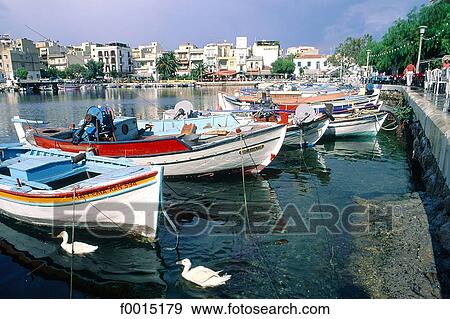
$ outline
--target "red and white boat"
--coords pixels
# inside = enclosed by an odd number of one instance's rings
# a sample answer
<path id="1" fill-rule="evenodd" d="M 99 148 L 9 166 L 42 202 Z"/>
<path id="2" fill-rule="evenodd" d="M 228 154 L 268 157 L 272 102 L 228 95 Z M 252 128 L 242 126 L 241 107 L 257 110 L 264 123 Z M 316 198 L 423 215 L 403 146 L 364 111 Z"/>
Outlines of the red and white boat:
<path id="1" fill-rule="evenodd" d="M 97 155 L 117 158 L 124 157 L 132 159 L 136 163 L 142 165 L 148 164 L 164 166 L 164 175 L 177 177 L 207 175 L 244 169 L 246 173 L 258 173 L 271 163 L 281 149 L 287 130 L 286 126 L 274 123 L 250 123 L 231 130 L 210 131 L 200 134 L 195 134 L 195 126 L 191 125 L 191 129 L 176 135 L 155 136 L 144 129 L 138 130 L 136 118 L 132 117 L 120 117 L 114 118 L 112 112 L 109 108 L 95 106 L 90 108 L 83 123 L 78 129 L 56 128 L 31 128 L 23 129 L 23 124 L 27 122 L 16 117 L 13 120 L 20 141 L 48 149 L 58 149 L 68 152 L 92 151 Z"/>

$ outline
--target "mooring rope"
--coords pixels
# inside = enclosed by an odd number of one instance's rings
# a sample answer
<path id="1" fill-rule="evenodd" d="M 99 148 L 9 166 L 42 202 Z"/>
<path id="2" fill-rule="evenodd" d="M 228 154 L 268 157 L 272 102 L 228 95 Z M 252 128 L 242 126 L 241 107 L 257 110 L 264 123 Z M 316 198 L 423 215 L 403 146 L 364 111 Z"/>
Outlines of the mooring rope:
<path id="1" fill-rule="evenodd" d="M 76 189 L 74 186 L 73 190 L 73 194 L 72 213 L 72 243 L 71 247 L 72 251 L 71 256 L 70 275 L 70 287 L 69 298 L 72 299 L 73 293 L 73 260 L 74 252 L 75 232 L 75 203 L 76 193 Z"/>
<path id="2" fill-rule="evenodd" d="M 273 278 L 269 273 L 267 264 L 265 261 L 265 257 L 262 252 L 256 240 L 252 240 L 253 238 L 253 233 L 250 226 L 250 221 L 249 216 L 247 196 L 245 182 L 245 167 L 244 162 L 243 145 L 244 139 L 241 132 L 240 136 L 241 142 L 241 162 L 242 184 L 243 188 L 244 206 L 246 222 L 246 227 L 244 228 L 249 230 L 249 238 L 256 250 L 264 267 L 264 271 L 267 278 L 267 280 L 270 284 L 273 291 L 277 299 L 280 298 L 277 290 L 272 280 Z M 246 234 L 244 231 L 244 235 Z"/>
<path id="3" fill-rule="evenodd" d="M 322 206 L 319 193 L 319 188 L 316 180 L 312 178 L 312 175 L 306 162 L 304 155 L 304 151 L 302 148 L 300 151 L 301 157 L 303 164 L 305 167 L 309 176 L 309 177 L 313 179 L 313 183 L 316 195 L 317 201 L 319 207 L 319 211 L 323 216 Z M 336 275 L 336 271 L 335 266 L 333 259 L 334 259 L 334 248 L 332 244 L 328 235 L 327 231 L 325 229 L 325 236 L 330 256 L 330 258 L 329 262 L 331 267 L 332 267 L 334 275 Z"/>

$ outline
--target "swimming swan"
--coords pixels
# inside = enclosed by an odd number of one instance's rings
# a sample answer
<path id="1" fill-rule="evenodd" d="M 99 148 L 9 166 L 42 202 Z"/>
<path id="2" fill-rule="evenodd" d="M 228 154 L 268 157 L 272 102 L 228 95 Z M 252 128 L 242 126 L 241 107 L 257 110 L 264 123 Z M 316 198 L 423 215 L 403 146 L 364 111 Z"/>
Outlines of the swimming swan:
<path id="1" fill-rule="evenodd" d="M 80 242 L 74 242 L 73 245 L 73 254 L 85 254 L 93 252 L 98 249 L 98 246 L 95 246 Z M 68 239 L 69 237 L 67 232 L 66 231 L 62 231 L 57 237 L 57 238 L 61 238 L 64 240 L 62 241 L 61 246 L 67 253 L 72 254 L 72 244 L 68 244 Z"/>
<path id="2" fill-rule="evenodd" d="M 199 266 L 191 269 L 192 264 L 189 259 L 183 259 L 182 261 L 178 261 L 176 264 L 184 266 L 181 276 L 185 279 L 198 285 L 199 286 L 204 288 L 209 287 L 214 287 L 222 285 L 226 283 L 231 277 L 231 275 L 225 275 L 221 276 L 218 274 L 222 271 L 217 272 L 202 266 Z"/>

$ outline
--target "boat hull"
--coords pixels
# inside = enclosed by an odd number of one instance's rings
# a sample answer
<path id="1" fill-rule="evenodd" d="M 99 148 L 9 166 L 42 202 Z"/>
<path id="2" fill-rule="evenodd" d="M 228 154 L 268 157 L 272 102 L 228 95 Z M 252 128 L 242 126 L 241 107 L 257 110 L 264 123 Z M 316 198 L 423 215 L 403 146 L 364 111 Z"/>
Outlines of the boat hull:
<path id="1" fill-rule="evenodd" d="M 303 132 L 301 134 L 300 128 L 296 126 L 289 127 L 286 136 L 285 140 L 284 145 L 295 146 L 299 146 L 302 141 L 308 145 L 313 146 L 320 140 L 327 130 L 330 124 L 330 119 L 325 119 L 327 120 L 322 120 L 311 123 L 306 124 L 303 128 Z M 299 135 L 302 134 L 302 136 Z"/>
<path id="2" fill-rule="evenodd" d="M 287 127 L 284 125 L 274 125 L 267 129 L 263 129 L 250 134 L 243 134 L 242 137 L 238 136 L 224 143 L 220 143 L 202 148 L 194 148 L 192 152 L 181 153 L 170 155 L 163 155 L 148 157 L 137 157 L 131 159 L 138 164 L 145 165 L 145 164 L 160 165 L 164 166 L 165 176 L 174 177 L 196 176 L 223 173 L 244 169 L 246 173 L 257 174 L 270 164 L 277 155 L 281 148 L 285 138 Z"/>
<path id="3" fill-rule="evenodd" d="M 76 152 L 85 151 L 89 148 L 95 150 L 97 155 L 113 157 L 126 157 L 141 165 L 164 165 L 164 176 L 188 176 L 222 172 L 238 169 L 242 167 L 242 156 L 244 163 L 244 167 L 247 172 L 258 173 L 264 169 L 276 156 L 283 143 L 286 132 L 286 126 L 270 123 L 252 124 L 250 130 L 224 138 L 218 141 L 191 147 L 176 138 L 164 138 L 152 140 L 120 142 L 86 143 L 75 145 L 68 141 L 34 134 L 35 145 L 45 148 L 55 148 L 70 152 Z M 241 157 L 241 148 L 243 153 Z"/>
<path id="4" fill-rule="evenodd" d="M 25 192 L 11 191 L 0 186 L 0 208 L 3 214 L 22 221 L 38 225 L 55 226 L 72 226 L 86 228 L 93 230 L 100 229 L 113 229 L 141 235 L 153 240 L 156 235 L 161 202 L 162 168 L 158 167 L 144 177 L 134 178 L 104 185 L 99 185 L 87 189 L 82 188 L 71 191 L 57 191 L 59 190 Z"/>
<path id="5" fill-rule="evenodd" d="M 330 124 L 324 136 L 328 138 L 333 137 L 358 136 L 373 136 L 377 135 L 388 115 L 387 113 L 379 113 L 375 114 L 370 114 L 352 118 L 352 117 L 340 119 Z"/>

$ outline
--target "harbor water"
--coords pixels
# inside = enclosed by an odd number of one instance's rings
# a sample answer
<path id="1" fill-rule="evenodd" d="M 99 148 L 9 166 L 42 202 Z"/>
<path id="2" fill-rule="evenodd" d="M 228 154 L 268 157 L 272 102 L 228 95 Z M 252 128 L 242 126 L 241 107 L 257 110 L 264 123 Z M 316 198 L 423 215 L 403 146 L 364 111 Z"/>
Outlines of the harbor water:
<path id="1" fill-rule="evenodd" d="M 169 215 L 176 220 L 180 233 L 180 243 L 177 251 L 166 249 L 175 246 L 175 236 L 161 217 L 159 228 L 159 242 L 155 245 L 127 237 L 115 237 L 108 233 L 101 237 L 97 237 L 84 230 L 76 230 L 76 240 L 98 245 L 99 249 L 93 254 L 73 259 L 73 295 L 77 298 L 137 297 L 146 298 L 369 298 L 374 296 L 363 286 L 355 260 L 361 249 L 360 235 L 347 231 L 331 232 L 322 227 L 312 230 L 309 222 L 307 231 L 301 227 L 289 227 L 293 221 L 279 222 L 294 210 L 306 216 L 314 204 L 332 205 L 341 210 L 355 202 L 355 198 L 371 199 L 386 196 L 401 196 L 414 191 L 404 143 L 395 133 L 383 131 L 376 137 L 325 142 L 305 151 L 293 148 L 283 148 L 273 163 L 258 177 L 247 176 L 243 183 L 241 175 L 182 180 L 169 180 L 164 183 L 164 205 Z M 177 101 L 186 99 L 192 101 L 196 109 L 215 108 L 218 88 L 176 88 L 170 89 L 119 89 L 78 92 L 35 94 L 0 93 L 0 143 L 17 141 L 10 119 L 16 115 L 29 119 L 45 120 L 50 126 L 66 127 L 83 119 L 86 109 L 92 105 L 105 104 L 111 106 L 117 114 L 145 119 L 160 117 L 163 111 L 173 107 Z M 0 216 L 0 297 L 50 298 L 68 298 L 70 286 L 71 257 L 58 249 L 60 241 L 53 237 L 54 229 L 34 226 Z M 188 257 L 194 265 L 201 265 L 230 274 L 232 279 L 224 286 L 212 289 L 201 289 L 181 279 L 181 268 L 175 262 Z M 270 232 L 256 225 L 266 223 L 277 226 Z"/>

